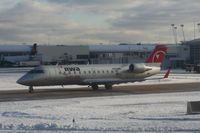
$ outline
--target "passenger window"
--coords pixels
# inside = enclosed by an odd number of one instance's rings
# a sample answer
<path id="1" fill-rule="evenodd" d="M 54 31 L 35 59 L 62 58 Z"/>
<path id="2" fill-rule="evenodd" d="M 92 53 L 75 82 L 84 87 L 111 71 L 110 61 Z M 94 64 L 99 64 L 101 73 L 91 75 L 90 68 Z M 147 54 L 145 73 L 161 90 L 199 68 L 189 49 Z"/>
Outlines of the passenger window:
<path id="1" fill-rule="evenodd" d="M 86 74 L 86 71 L 84 71 L 84 74 Z"/>
<path id="2" fill-rule="evenodd" d="M 100 73 L 99 69 L 97 72 Z"/>
<path id="3" fill-rule="evenodd" d="M 104 70 L 102 70 L 102 73 L 104 73 Z"/>
<path id="4" fill-rule="evenodd" d="M 88 71 L 89 75 L 91 72 L 92 71 Z"/>
<path id="5" fill-rule="evenodd" d="M 107 72 L 108 73 L 109 73 L 108 69 Z"/>

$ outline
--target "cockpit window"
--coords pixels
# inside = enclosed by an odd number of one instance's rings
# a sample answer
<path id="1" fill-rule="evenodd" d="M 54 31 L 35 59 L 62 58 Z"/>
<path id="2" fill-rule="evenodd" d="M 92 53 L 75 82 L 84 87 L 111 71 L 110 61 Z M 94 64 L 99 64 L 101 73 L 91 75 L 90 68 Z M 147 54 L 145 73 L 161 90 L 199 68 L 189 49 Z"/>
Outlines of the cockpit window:
<path id="1" fill-rule="evenodd" d="M 29 73 L 44 73 L 44 70 L 39 70 L 35 69 L 28 72 Z"/>

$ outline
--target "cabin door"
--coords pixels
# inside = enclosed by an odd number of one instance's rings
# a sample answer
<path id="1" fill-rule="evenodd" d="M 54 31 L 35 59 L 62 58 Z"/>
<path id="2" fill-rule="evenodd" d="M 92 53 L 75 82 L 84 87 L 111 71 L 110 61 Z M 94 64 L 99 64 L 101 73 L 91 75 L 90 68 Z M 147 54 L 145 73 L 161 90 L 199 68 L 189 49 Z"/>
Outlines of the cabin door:
<path id="1" fill-rule="evenodd" d="M 51 67 L 53 68 L 48 68 L 48 76 L 50 80 L 51 78 L 51 80 L 55 78 L 56 74 L 56 72 L 55 68 Z"/>

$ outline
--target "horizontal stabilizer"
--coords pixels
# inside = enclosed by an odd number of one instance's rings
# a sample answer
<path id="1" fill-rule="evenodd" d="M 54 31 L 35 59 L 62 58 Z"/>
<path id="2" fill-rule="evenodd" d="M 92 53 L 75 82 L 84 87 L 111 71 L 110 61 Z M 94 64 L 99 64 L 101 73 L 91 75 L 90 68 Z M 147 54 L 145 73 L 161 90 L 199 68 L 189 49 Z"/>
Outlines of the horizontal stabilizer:
<path id="1" fill-rule="evenodd" d="M 168 78 L 169 75 L 171 70 L 171 67 L 169 67 L 169 68 L 164 77 L 164 78 Z"/>

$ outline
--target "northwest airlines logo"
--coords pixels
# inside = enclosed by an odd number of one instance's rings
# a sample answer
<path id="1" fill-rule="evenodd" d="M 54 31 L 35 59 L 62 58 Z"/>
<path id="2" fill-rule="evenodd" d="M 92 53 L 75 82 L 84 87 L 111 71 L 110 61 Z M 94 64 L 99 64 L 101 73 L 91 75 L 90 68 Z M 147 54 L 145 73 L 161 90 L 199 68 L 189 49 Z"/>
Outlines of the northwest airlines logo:
<path id="1" fill-rule="evenodd" d="M 161 63 L 163 60 L 167 51 L 167 47 L 164 45 L 157 45 L 154 50 L 151 54 L 147 61 L 145 62 L 148 63 Z"/>
<path id="2" fill-rule="evenodd" d="M 165 53 L 165 51 L 159 50 L 160 51 L 156 51 L 154 55 L 153 54 L 152 62 L 159 62 L 163 60 Z"/>

